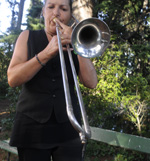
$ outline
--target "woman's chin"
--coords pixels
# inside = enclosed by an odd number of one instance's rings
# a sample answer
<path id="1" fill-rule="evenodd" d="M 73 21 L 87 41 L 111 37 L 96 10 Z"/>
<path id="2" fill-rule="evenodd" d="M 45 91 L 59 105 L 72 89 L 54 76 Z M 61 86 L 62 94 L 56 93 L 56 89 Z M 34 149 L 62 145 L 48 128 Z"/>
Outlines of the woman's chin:
<path id="1" fill-rule="evenodd" d="M 56 35 L 56 27 L 52 26 L 54 27 L 46 28 L 45 27 L 45 31 L 49 34 L 53 36 L 54 35 Z"/>

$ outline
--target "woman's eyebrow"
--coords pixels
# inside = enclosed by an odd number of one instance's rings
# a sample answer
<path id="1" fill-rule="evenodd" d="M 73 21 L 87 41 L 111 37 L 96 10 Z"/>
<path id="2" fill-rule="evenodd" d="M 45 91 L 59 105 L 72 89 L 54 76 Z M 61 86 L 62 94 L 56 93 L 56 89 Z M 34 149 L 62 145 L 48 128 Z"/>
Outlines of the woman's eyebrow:
<path id="1" fill-rule="evenodd" d="M 59 6 L 70 6 L 67 4 L 62 4 Z M 48 2 L 48 4 L 52 4 L 55 5 L 55 3 Z"/>

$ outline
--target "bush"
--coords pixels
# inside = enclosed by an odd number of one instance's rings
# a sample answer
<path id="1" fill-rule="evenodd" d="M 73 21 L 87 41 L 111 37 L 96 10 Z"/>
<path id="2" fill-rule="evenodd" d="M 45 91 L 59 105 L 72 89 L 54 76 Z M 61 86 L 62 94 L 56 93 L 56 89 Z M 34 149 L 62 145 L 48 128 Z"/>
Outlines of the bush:
<path id="1" fill-rule="evenodd" d="M 85 161 L 102 161 L 100 160 L 107 161 L 139 161 L 144 161 L 142 160 L 150 161 L 150 158 L 148 154 L 137 152 L 139 151 L 134 151 L 118 147 L 109 145 L 109 144 L 104 143 L 92 140 L 89 140 L 86 148 L 85 157 Z"/>
<path id="2" fill-rule="evenodd" d="M 6 79 L 2 80 L 4 81 L 0 81 L 0 99 L 4 99 L 6 97 L 8 86 L 8 84 Z"/>

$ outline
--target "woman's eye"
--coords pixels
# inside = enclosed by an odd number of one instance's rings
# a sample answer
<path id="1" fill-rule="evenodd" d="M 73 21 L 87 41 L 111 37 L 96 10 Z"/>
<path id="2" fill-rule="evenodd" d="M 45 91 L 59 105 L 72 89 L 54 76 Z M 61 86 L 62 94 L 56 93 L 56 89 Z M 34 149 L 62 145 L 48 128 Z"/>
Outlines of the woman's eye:
<path id="1" fill-rule="evenodd" d="M 66 8 L 62 8 L 63 11 L 67 11 L 67 9 Z"/>
<path id="2" fill-rule="evenodd" d="M 51 9 L 55 7 L 54 6 L 50 6 L 47 8 Z"/>

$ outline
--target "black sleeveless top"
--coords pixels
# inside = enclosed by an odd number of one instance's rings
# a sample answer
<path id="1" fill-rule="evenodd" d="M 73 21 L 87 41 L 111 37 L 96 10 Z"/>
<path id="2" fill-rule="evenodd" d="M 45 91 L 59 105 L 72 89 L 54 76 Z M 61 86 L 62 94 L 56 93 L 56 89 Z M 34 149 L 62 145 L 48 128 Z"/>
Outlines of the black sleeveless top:
<path id="1" fill-rule="evenodd" d="M 22 89 L 17 106 L 17 112 L 21 112 L 35 120 L 42 123 L 48 121 L 51 115 L 53 109 L 56 116 L 57 121 L 60 122 L 64 122 L 68 120 L 68 117 L 66 111 L 66 105 L 64 93 L 64 89 L 62 80 L 62 76 L 60 63 L 59 54 L 57 54 L 57 56 L 49 61 L 30 81 L 26 83 L 22 86 Z M 38 31 L 30 31 L 28 42 L 28 59 L 32 58 L 41 51 L 48 45 L 48 40 L 44 30 L 40 30 Z M 74 82 L 72 73 L 69 60 L 68 55 L 65 51 L 64 56 L 66 64 L 68 78 L 70 91 L 75 115 L 79 120 L 80 116 L 79 113 L 79 108 L 77 98 L 74 89 Z M 72 54 L 73 59 L 75 66 L 77 74 L 79 70 L 79 65 L 77 57 L 75 54 Z"/>
<path id="2" fill-rule="evenodd" d="M 68 143 L 69 145 L 74 139 L 79 139 L 79 135 L 77 131 L 73 128 L 70 122 L 66 113 L 66 106 L 62 81 L 61 71 L 60 64 L 59 55 L 48 62 L 45 67 L 44 67 L 37 73 L 35 77 L 28 82 L 23 85 L 19 100 L 17 104 L 16 115 L 10 141 L 11 146 L 31 148 L 49 148 L 60 145 Z M 28 48 L 28 59 L 30 59 L 40 52 L 40 51 L 44 49 L 48 43 L 48 41 L 45 33 L 42 29 L 38 31 L 29 31 Z M 79 123 L 81 122 L 79 109 L 76 96 L 74 90 L 74 84 L 71 70 L 67 53 L 64 53 L 69 82 L 70 90 L 72 99 L 72 103 L 74 108 L 74 113 Z M 78 74 L 79 67 L 78 60 L 76 55 L 72 55 L 75 65 Z"/>

